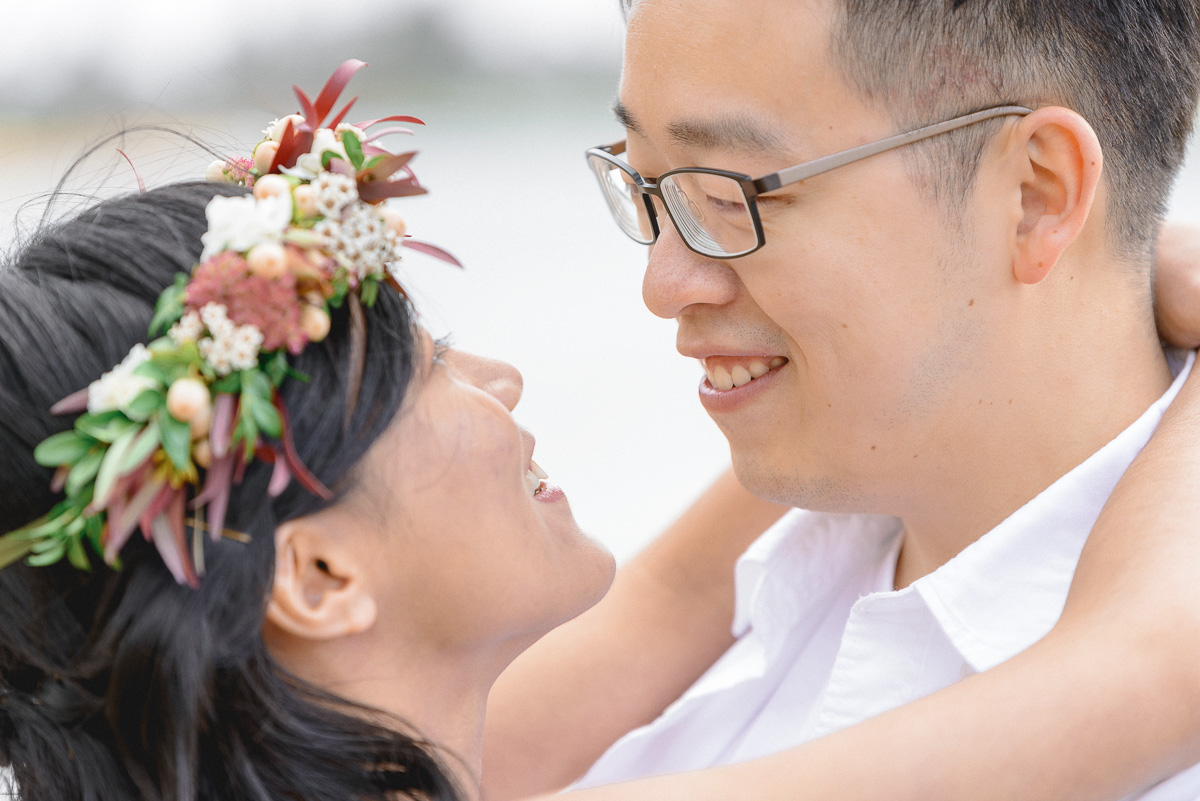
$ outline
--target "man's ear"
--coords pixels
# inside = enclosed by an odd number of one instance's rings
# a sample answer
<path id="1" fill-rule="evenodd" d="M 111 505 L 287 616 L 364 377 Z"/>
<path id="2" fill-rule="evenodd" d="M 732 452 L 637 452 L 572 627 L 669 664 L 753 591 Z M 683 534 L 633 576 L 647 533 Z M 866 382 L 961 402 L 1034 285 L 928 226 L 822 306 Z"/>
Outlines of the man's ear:
<path id="1" fill-rule="evenodd" d="M 365 632 L 374 625 L 377 615 L 377 602 L 370 590 L 361 550 L 355 549 L 344 525 L 337 526 L 327 519 L 330 510 L 287 522 L 276 528 L 276 559 L 275 574 L 266 616 L 268 623 L 295 637 L 312 640 L 327 640 Z"/>
<path id="2" fill-rule="evenodd" d="M 1017 229 L 1013 269 L 1015 278 L 1024 284 L 1036 284 L 1048 276 L 1064 252 L 1082 232 L 1091 212 L 1102 174 L 1103 156 L 1097 136 L 1086 120 L 1077 113 L 1063 107 L 1044 107 L 1022 118 L 1014 132 L 1023 148 L 1018 167 L 1021 171 L 1021 214 Z"/>

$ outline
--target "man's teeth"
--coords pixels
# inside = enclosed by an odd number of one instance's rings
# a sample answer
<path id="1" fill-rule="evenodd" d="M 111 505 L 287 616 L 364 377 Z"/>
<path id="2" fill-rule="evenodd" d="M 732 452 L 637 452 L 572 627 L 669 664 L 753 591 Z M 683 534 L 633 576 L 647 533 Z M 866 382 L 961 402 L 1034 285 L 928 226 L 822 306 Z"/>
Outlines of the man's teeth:
<path id="1" fill-rule="evenodd" d="M 775 368 L 782 366 L 787 361 L 782 357 L 774 357 L 769 364 L 761 360 L 754 360 L 745 365 L 735 365 L 731 371 L 720 365 L 710 367 L 704 362 L 704 367 L 710 384 L 716 389 L 725 391 L 748 384 L 753 380 L 761 377 Z"/>
<path id="2" fill-rule="evenodd" d="M 548 478 L 548 474 L 535 462 L 531 460 L 530 467 L 526 472 L 525 477 L 527 488 L 531 495 L 537 495 L 541 487 L 542 480 Z"/>

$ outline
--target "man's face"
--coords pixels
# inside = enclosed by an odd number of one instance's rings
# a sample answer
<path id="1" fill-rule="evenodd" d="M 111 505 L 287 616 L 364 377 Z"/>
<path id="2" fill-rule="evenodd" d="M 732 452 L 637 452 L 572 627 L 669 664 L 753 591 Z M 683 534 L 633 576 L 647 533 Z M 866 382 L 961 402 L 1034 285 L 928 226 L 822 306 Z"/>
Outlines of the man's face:
<path id="1" fill-rule="evenodd" d="M 980 371 L 997 344 L 987 333 L 999 313 L 986 302 L 1005 274 L 978 254 L 1001 251 L 998 229 L 974 226 L 978 201 L 968 200 L 960 221 L 921 191 L 899 152 L 873 157 L 759 198 L 766 245 L 755 254 L 729 261 L 707 259 L 688 250 L 660 210 L 662 233 L 651 254 L 642 291 L 651 312 L 678 320 L 678 351 L 705 361 L 709 379 L 702 383 L 701 400 L 729 440 L 735 467 L 743 484 L 764 497 L 821 510 L 902 512 L 911 487 L 930 478 L 980 405 L 1000 403 Z M 620 101 L 629 118 L 628 159 L 650 181 L 669 169 L 697 166 L 737 171 L 754 177 L 896 133 L 884 112 L 866 107 L 830 63 L 828 48 L 834 0 L 638 0 L 630 17 Z M 747 384 L 722 392 L 727 377 L 743 380 L 782 360 L 787 362 Z"/>

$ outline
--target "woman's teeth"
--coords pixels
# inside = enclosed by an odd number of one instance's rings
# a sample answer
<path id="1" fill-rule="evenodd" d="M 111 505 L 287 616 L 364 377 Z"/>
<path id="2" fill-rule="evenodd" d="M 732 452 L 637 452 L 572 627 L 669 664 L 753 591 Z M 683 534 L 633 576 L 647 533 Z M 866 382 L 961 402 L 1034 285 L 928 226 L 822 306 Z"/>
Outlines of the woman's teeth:
<path id="1" fill-rule="evenodd" d="M 542 485 L 542 480 L 548 478 L 548 474 L 535 462 L 531 460 L 530 467 L 527 471 L 525 477 L 527 488 L 531 495 L 536 495 L 540 492 Z"/>
<path id="2" fill-rule="evenodd" d="M 739 364 L 729 369 L 721 365 L 709 366 L 706 360 L 701 360 L 709 382 L 715 389 L 727 391 L 746 384 L 785 364 L 787 360 L 782 357 L 775 357 L 768 362 L 761 360 L 752 360 L 744 364 Z"/>

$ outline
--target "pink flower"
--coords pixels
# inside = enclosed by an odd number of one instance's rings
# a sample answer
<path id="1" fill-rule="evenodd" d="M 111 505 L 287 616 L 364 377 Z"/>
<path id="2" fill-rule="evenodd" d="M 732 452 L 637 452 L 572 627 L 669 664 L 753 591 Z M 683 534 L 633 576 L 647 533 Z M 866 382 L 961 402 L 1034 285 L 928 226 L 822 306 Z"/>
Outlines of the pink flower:
<path id="1" fill-rule="evenodd" d="M 186 292 L 186 304 L 191 309 L 198 310 L 210 303 L 224 305 L 230 321 L 240 326 L 253 326 L 263 334 L 262 351 L 270 352 L 286 346 L 291 353 L 299 354 L 308 342 L 300 321 L 303 301 L 298 295 L 295 276 L 288 272 L 276 278 L 267 278 L 250 274 L 245 261 L 240 255 L 226 250 L 195 268 Z"/>

